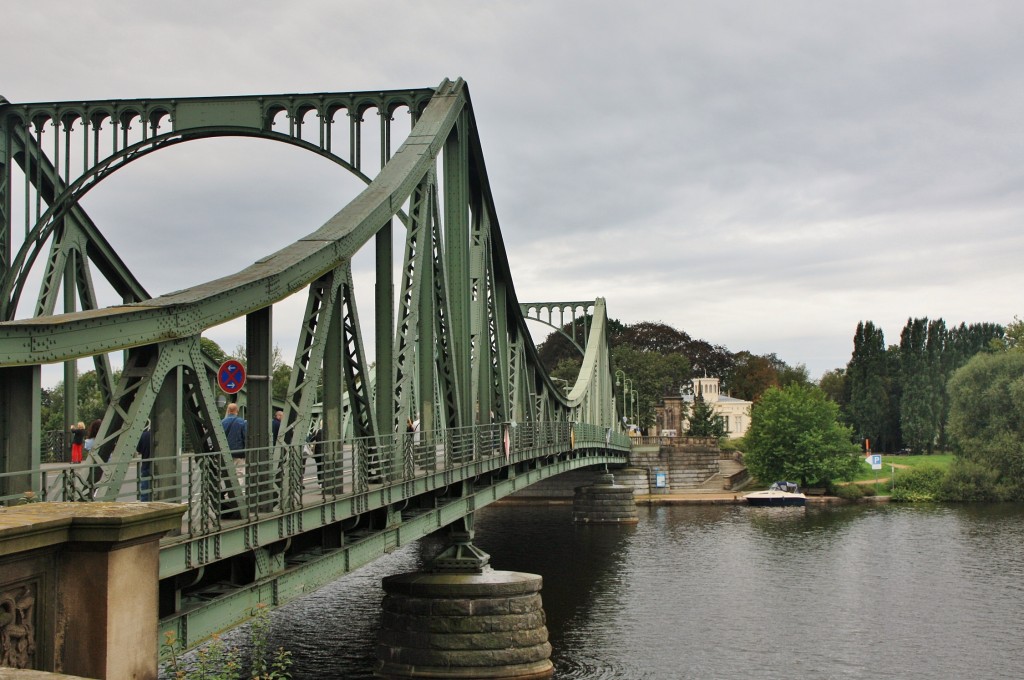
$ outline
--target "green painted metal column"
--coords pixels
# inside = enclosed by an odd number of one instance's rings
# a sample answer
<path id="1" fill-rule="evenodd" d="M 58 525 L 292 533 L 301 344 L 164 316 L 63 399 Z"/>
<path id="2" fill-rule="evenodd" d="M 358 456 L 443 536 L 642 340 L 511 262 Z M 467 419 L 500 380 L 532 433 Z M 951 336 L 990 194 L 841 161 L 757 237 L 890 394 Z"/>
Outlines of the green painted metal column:
<path id="1" fill-rule="evenodd" d="M 430 196 L 431 205 L 427 222 L 423 227 L 421 246 L 424 250 L 423 266 L 420 274 L 422 278 L 419 290 L 418 340 L 416 349 L 418 374 L 415 387 L 414 416 L 420 420 L 420 430 L 435 430 L 434 404 L 435 400 L 435 362 L 437 358 L 435 329 L 435 319 L 438 312 L 435 307 L 433 255 L 434 211 L 433 201 L 436 195 L 435 187 L 431 187 Z"/>
<path id="2" fill-rule="evenodd" d="M 267 306 L 246 315 L 247 391 L 247 407 L 246 414 L 248 422 L 247 460 L 247 473 L 249 480 L 246 489 L 250 505 L 257 499 L 253 498 L 268 487 L 271 477 L 269 468 L 271 437 L 273 352 L 272 345 L 272 306 Z"/>
<path id="3" fill-rule="evenodd" d="M 151 468 L 152 501 L 175 501 L 181 499 L 181 468 L 179 460 L 183 430 L 182 421 L 182 368 L 178 365 L 168 373 L 159 390 L 154 404 L 150 421 L 150 448 L 153 461 Z"/>
<path id="4" fill-rule="evenodd" d="M 459 426 L 464 426 L 472 423 L 472 412 L 470 384 L 470 280 L 469 191 L 468 187 L 469 161 L 468 144 L 464 141 L 468 134 L 468 115 L 463 111 L 446 141 L 443 155 L 446 262 L 448 276 L 447 287 L 451 317 L 450 323 L 452 348 L 454 357 L 455 380 L 460 398 Z"/>
<path id="5" fill-rule="evenodd" d="M 40 466 L 40 365 L 0 368 L 0 472 L 38 471 Z M 0 495 L 20 494 L 27 490 L 40 491 L 38 479 L 33 479 L 33 475 L 27 474 L 0 478 Z"/>
<path id="6" fill-rule="evenodd" d="M 393 403 L 394 381 L 394 290 L 392 264 L 393 252 L 393 222 L 390 220 L 378 231 L 375 238 L 376 250 L 375 328 L 376 393 L 373 398 L 375 399 L 378 431 L 374 434 L 380 437 L 391 433 L 395 416 Z"/>
<path id="7" fill-rule="evenodd" d="M 343 438 L 343 416 L 345 384 L 344 345 L 343 325 L 344 321 L 344 291 L 340 289 L 333 302 L 334 307 L 325 343 L 322 378 L 323 382 L 322 412 L 323 426 L 323 438 L 329 448 L 329 473 L 324 479 L 325 486 L 332 485 L 327 490 L 332 493 L 341 493 L 343 476 L 334 472 L 334 442 Z M 355 401 L 351 403 L 354 412 Z"/>
<path id="8" fill-rule="evenodd" d="M 5 116 L 0 116 L 0 283 L 7 274 L 11 264 L 12 230 L 11 217 L 11 172 L 13 160 L 13 150 L 11 140 L 10 127 L 14 124 L 8 122 Z M 7 99 L 0 95 L 0 114 L 2 113 L 7 104 Z"/>
<path id="9" fill-rule="evenodd" d="M 64 361 L 64 428 L 65 442 L 64 451 L 65 455 L 70 450 L 69 441 L 71 427 L 75 425 L 78 419 L 78 399 L 77 360 Z M 76 307 L 75 296 L 75 260 L 79 254 L 73 250 L 68 252 L 65 264 L 63 289 L 65 313 L 74 312 Z M 89 423 L 84 423 L 88 427 Z"/>

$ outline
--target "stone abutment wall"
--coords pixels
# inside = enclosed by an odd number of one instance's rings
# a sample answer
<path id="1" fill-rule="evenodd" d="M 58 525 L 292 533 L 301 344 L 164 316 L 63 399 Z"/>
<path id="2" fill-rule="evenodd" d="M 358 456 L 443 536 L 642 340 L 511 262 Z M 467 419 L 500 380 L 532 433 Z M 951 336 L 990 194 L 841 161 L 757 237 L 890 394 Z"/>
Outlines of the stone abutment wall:
<path id="1" fill-rule="evenodd" d="M 706 481 L 719 472 L 719 458 L 723 455 L 714 438 L 683 437 L 679 438 L 665 438 L 663 442 L 638 444 L 633 447 L 628 465 L 624 467 L 609 467 L 609 471 L 614 475 L 615 483 L 632 487 L 637 496 L 699 488 Z M 537 499 L 568 500 L 573 498 L 576 487 L 593 484 L 604 470 L 603 466 L 568 472 L 535 484 L 512 495 L 512 499 Z M 661 488 L 656 487 L 656 476 L 658 472 L 665 473 L 666 486 Z"/>

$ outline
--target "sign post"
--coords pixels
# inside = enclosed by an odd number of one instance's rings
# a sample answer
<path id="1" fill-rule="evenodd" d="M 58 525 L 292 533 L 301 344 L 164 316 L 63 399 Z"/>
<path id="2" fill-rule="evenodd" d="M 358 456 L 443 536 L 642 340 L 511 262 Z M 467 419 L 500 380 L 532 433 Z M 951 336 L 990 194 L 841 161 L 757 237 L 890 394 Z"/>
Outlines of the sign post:
<path id="1" fill-rule="evenodd" d="M 230 359 L 221 364 L 218 370 L 218 384 L 221 390 L 228 394 L 235 394 L 241 390 L 245 383 L 246 377 L 246 373 L 244 368 L 238 360 Z"/>
<path id="2" fill-rule="evenodd" d="M 875 484 L 877 489 L 878 482 L 878 478 L 877 471 L 882 469 L 882 456 L 879 454 L 872 454 L 870 457 L 871 466 L 874 471 L 876 471 L 875 478 Z"/>

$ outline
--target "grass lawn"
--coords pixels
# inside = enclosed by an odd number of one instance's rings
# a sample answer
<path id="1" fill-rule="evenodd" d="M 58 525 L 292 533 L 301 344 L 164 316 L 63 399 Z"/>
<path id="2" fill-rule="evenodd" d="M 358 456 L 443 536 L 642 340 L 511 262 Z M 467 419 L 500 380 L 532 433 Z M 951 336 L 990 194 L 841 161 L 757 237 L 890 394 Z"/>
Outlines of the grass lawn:
<path id="1" fill-rule="evenodd" d="M 890 491 L 893 472 L 889 464 L 896 465 L 895 475 L 899 477 L 901 469 L 912 468 L 927 464 L 935 465 L 945 470 L 949 467 L 954 459 L 954 454 L 947 453 L 928 455 L 892 455 L 882 454 L 882 470 L 872 470 L 870 465 L 862 457 L 860 468 L 853 482 L 873 482 L 877 479 L 876 491 L 878 495 L 889 495 Z"/>

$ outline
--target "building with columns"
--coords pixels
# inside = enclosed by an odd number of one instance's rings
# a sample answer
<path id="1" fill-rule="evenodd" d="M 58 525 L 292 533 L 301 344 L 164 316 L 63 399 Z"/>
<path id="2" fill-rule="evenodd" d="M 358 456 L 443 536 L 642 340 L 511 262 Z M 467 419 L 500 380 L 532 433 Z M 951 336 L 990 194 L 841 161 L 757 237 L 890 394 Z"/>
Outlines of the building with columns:
<path id="1" fill-rule="evenodd" d="M 723 420 L 727 437 L 732 438 L 743 436 L 749 428 L 752 402 L 721 394 L 719 378 L 704 377 L 692 379 L 692 393 L 685 393 L 681 388 L 679 396 L 666 396 L 655 410 L 658 434 L 664 436 L 685 436 L 687 428 L 687 417 L 696 395 L 700 394 L 707 403 L 711 405 L 716 416 Z"/>

